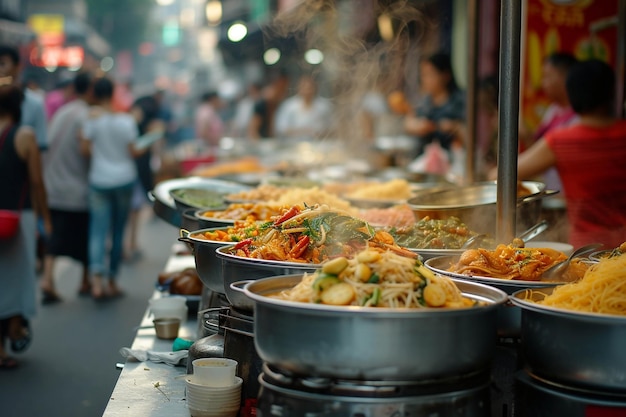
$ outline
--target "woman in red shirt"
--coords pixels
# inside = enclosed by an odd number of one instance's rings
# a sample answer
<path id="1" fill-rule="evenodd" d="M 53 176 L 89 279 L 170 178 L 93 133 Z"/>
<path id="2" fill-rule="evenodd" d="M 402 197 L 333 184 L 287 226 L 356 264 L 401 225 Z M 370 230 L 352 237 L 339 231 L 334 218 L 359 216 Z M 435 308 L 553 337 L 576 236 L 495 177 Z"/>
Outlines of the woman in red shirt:
<path id="1" fill-rule="evenodd" d="M 571 68 L 567 76 L 566 87 L 571 105 L 580 118 L 576 125 L 549 132 L 518 158 L 518 179 L 530 178 L 555 165 L 561 178 L 566 196 L 570 243 L 576 247 L 595 242 L 604 243 L 608 248 L 616 247 L 626 240 L 626 120 L 614 118 L 615 76 L 610 66 L 598 60 L 589 60 L 577 64 Z"/>

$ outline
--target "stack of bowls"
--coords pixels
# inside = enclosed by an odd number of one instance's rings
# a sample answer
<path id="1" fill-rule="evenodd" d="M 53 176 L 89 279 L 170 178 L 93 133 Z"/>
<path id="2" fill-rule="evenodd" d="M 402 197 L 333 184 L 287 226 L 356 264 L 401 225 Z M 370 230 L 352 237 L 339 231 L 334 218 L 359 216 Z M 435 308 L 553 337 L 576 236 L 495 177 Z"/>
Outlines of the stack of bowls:
<path id="1" fill-rule="evenodd" d="M 225 358 L 200 358 L 193 361 L 194 373 L 186 377 L 186 398 L 191 417 L 237 417 L 240 411 L 241 399 L 242 378 L 235 376 L 237 361 Z"/>

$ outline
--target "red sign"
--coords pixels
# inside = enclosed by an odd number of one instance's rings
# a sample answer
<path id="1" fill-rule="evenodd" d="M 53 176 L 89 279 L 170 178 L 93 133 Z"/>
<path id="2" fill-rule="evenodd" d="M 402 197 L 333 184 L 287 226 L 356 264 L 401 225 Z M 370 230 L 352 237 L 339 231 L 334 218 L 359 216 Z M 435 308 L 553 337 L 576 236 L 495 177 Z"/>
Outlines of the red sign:
<path id="1" fill-rule="evenodd" d="M 537 127 L 548 103 L 541 89 L 542 63 L 547 56 L 555 52 L 566 52 L 574 55 L 581 60 L 595 58 L 603 60 L 614 66 L 617 46 L 617 28 L 618 0 L 526 0 L 526 18 L 524 60 L 522 71 L 522 115 L 527 127 L 533 130 Z"/>
<path id="2" fill-rule="evenodd" d="M 34 49 L 31 53 L 30 60 L 31 64 L 37 66 L 50 67 L 54 68 L 61 67 L 80 68 L 83 64 L 85 56 L 83 47 L 78 46 L 74 46 L 60 47 L 62 46 L 48 47 L 45 46 L 38 49 Z"/>

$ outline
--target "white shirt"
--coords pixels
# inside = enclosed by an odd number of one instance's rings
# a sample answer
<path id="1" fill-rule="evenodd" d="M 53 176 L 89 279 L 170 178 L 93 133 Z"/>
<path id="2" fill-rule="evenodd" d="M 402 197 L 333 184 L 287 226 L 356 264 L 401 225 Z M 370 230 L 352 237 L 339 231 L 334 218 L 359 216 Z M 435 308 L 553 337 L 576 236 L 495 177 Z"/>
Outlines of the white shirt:
<path id="1" fill-rule="evenodd" d="M 91 151 L 91 165 L 89 175 L 89 181 L 91 185 L 102 188 L 112 188 L 129 184 L 135 181 L 137 177 L 136 163 L 130 153 L 129 146 L 138 136 L 138 129 L 134 119 L 129 114 L 121 113 L 104 113 L 96 118 L 87 119 L 83 127 L 83 134 L 86 140 L 90 140 L 92 144 Z"/>
<path id="2" fill-rule="evenodd" d="M 276 117 L 276 132 L 279 137 L 295 137 L 288 133 L 293 130 L 307 132 L 295 136 L 299 139 L 312 139 L 331 126 L 331 115 L 332 111 L 330 102 L 322 98 L 316 97 L 308 108 L 300 96 L 293 96 L 285 101 L 278 109 Z"/>
<path id="3" fill-rule="evenodd" d="M 49 149 L 42 157 L 44 164 L 44 175 L 49 207 L 60 210 L 79 211 L 88 210 L 88 182 L 89 162 L 88 158 L 82 155 L 80 151 L 79 132 L 88 116 L 89 108 L 87 103 L 79 98 L 64 105 L 55 113 L 50 122 L 48 131 L 49 143 Z"/>

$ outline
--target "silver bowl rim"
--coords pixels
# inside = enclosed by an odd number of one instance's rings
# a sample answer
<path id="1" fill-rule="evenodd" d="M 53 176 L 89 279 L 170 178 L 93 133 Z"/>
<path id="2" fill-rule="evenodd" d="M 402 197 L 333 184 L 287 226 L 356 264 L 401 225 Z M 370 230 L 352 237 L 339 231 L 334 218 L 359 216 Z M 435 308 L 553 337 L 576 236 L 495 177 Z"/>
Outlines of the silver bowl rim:
<path id="1" fill-rule="evenodd" d="M 454 255 L 448 255 L 431 258 L 424 262 L 425 266 L 434 272 L 453 278 L 486 284 L 523 288 L 548 288 L 566 284 L 563 282 L 549 282 L 539 281 L 517 280 L 510 280 L 498 278 L 482 276 L 477 276 L 465 275 L 445 270 L 431 265 L 434 263 L 449 261 L 458 257 Z"/>
<path id="2" fill-rule="evenodd" d="M 414 210 L 454 210 L 458 209 L 482 207 L 496 204 L 497 200 L 495 195 L 493 201 L 482 202 L 475 204 L 419 204 L 419 199 L 427 195 L 456 192 L 463 190 L 479 189 L 488 187 L 493 188 L 497 186 L 497 181 L 486 181 L 472 184 L 466 186 L 435 190 L 432 192 L 425 190 L 418 193 L 418 195 L 414 196 L 407 200 L 407 204 Z M 522 185 L 536 190 L 523 197 L 529 197 L 539 193 L 545 190 L 546 186 L 544 183 L 536 181 L 521 181 Z"/>
<path id="3" fill-rule="evenodd" d="M 350 315 L 355 314 L 380 317 L 386 316 L 403 317 L 416 315 L 421 316 L 429 315 L 433 313 L 439 315 L 478 312 L 482 312 L 503 305 L 508 299 L 508 295 L 502 290 L 484 284 L 452 279 L 457 286 L 480 289 L 487 293 L 492 294 L 491 298 L 476 294 L 472 294 L 462 290 L 463 295 L 477 301 L 485 301 L 487 305 L 461 308 L 395 308 L 351 306 L 335 306 L 276 299 L 252 291 L 250 287 L 259 286 L 272 281 L 288 281 L 289 285 L 285 284 L 278 288 L 274 288 L 275 292 L 290 288 L 297 284 L 303 278 L 304 274 L 293 274 L 289 275 L 280 275 L 258 279 L 247 282 L 243 288 L 243 292 L 253 301 L 281 308 L 295 308 L 301 311 L 307 311 L 325 313 L 334 313 Z"/>
<path id="4" fill-rule="evenodd" d="M 509 296 L 510 302 L 524 310 L 528 310 L 539 313 L 551 315 L 574 320 L 600 322 L 606 324 L 618 324 L 622 326 L 626 324 L 626 316 L 620 316 L 598 313 L 574 311 L 550 306 L 546 306 L 530 301 L 525 297 L 529 292 L 542 293 L 548 295 L 554 291 L 555 287 L 545 287 L 537 289 L 522 289 Z"/>
<path id="5" fill-rule="evenodd" d="M 171 208 L 176 209 L 175 202 L 169 191 L 178 188 L 205 188 L 209 189 L 214 188 L 226 190 L 231 190 L 230 192 L 250 190 L 248 189 L 252 188 L 238 183 L 227 181 L 196 176 L 191 177 L 177 178 L 161 181 L 154 186 L 152 193 L 157 200 Z"/>
<path id="6" fill-rule="evenodd" d="M 243 264 L 279 268 L 302 269 L 311 270 L 319 268 L 322 264 L 291 262 L 271 260 L 243 257 L 226 252 L 233 249 L 236 244 L 230 244 L 225 246 L 222 246 L 216 249 L 216 255 L 220 258 L 231 262 Z"/>

